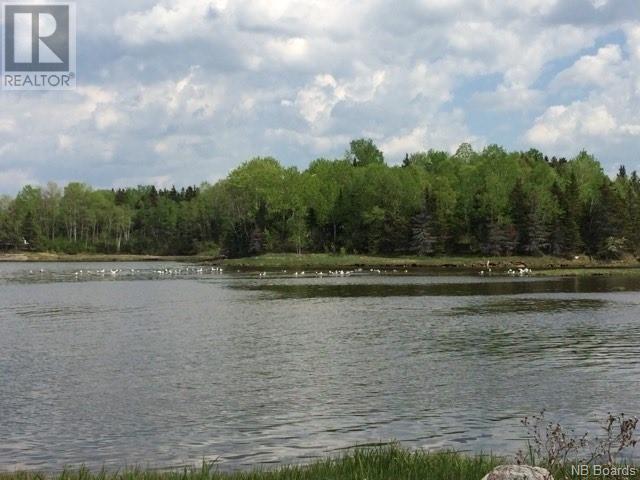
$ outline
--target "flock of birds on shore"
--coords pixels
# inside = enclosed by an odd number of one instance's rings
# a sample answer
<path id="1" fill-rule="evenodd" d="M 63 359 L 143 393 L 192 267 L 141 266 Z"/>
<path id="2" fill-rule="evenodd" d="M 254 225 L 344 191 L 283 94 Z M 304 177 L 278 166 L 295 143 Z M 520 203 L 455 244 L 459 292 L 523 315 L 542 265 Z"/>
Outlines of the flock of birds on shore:
<path id="1" fill-rule="evenodd" d="M 533 274 L 533 270 L 526 267 L 522 268 L 519 268 L 516 270 L 510 268 L 506 273 L 508 275 L 513 277 L 517 276 L 521 277 L 528 276 Z M 492 269 L 488 267 L 487 271 L 483 270 L 480 273 L 481 276 L 492 275 L 493 273 Z"/>
<path id="2" fill-rule="evenodd" d="M 81 278 L 102 277 L 100 278 L 145 275 L 153 275 L 161 277 L 166 276 L 188 276 L 210 274 L 222 274 L 225 270 L 220 267 L 188 266 L 183 267 L 143 269 L 137 268 L 83 269 L 75 270 L 71 272 L 64 272 L 48 271 L 42 268 L 37 271 L 29 270 L 29 275 L 45 274 L 62 275 L 71 276 L 75 278 Z"/>
<path id="3" fill-rule="evenodd" d="M 116 278 L 153 277 L 157 278 L 196 277 L 207 275 L 219 275 L 225 272 L 224 268 L 217 266 L 179 266 L 177 267 L 151 268 L 117 268 L 81 269 L 70 272 L 62 272 L 48 271 L 42 268 L 36 271 L 29 270 L 29 275 L 52 275 L 75 279 L 108 278 Z M 408 274 L 409 270 L 371 268 L 367 270 L 359 268 L 348 270 L 342 269 L 338 270 L 318 271 L 308 272 L 303 270 L 290 273 L 286 270 L 268 271 L 257 272 L 257 277 L 262 279 L 272 276 L 291 276 L 295 278 L 314 278 L 335 277 L 342 278 L 357 275 L 379 275 Z M 515 269 L 511 268 L 505 272 L 494 272 L 490 264 L 485 269 L 479 272 L 480 276 L 507 275 L 513 277 L 521 277 L 533 275 L 533 270 L 526 267 L 522 267 Z M 243 272 L 239 270 L 235 271 L 239 274 L 256 275 L 256 273 Z"/>
<path id="4" fill-rule="evenodd" d="M 368 272 L 360 268 L 353 270 L 329 270 L 328 272 L 320 271 L 309 272 L 303 271 L 295 271 L 293 274 L 294 277 L 316 277 L 320 278 L 325 277 L 349 277 L 358 274 L 375 274 L 379 275 L 387 273 L 410 273 L 406 268 L 401 272 L 396 269 L 391 270 L 369 269 Z M 257 273 L 259 278 L 266 278 L 270 273 L 266 271 Z M 274 272 L 272 273 L 288 275 L 289 273 L 286 269 L 281 272 Z"/>

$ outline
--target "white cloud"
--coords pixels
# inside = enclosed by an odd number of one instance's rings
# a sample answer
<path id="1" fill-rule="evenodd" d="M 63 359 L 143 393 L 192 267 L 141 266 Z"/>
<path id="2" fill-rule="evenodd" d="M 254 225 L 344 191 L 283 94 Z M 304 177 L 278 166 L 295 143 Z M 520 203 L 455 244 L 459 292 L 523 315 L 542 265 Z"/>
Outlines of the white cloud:
<path id="1" fill-rule="evenodd" d="M 640 24 L 636 23 L 631 23 L 633 24 L 626 25 L 625 30 L 627 41 L 627 45 L 630 52 L 631 57 L 636 61 L 640 61 Z"/>
<path id="2" fill-rule="evenodd" d="M 604 105 L 593 106 L 587 103 L 578 101 L 573 103 L 569 106 L 552 106 L 540 117 L 536 121 L 534 125 L 526 134 L 527 140 L 538 146 L 552 146 L 572 144 L 577 140 L 589 137 L 594 139 L 606 137 L 615 133 L 617 129 L 616 121 Z"/>
<path id="3" fill-rule="evenodd" d="M 420 151 L 425 151 L 429 149 L 440 149 L 454 153 L 461 143 L 466 142 L 470 143 L 477 147 L 483 146 L 485 141 L 469 132 L 465 124 L 463 115 L 461 111 L 457 111 L 452 114 L 439 118 L 433 118 L 414 128 L 409 131 L 388 138 L 380 146 L 387 159 L 393 160 L 397 163 L 403 159 L 405 154 Z"/>
<path id="4" fill-rule="evenodd" d="M 603 156 L 616 158 L 621 163 L 630 163 L 635 167 L 637 160 L 629 153 L 638 149 L 640 137 L 640 58 L 637 54 L 637 46 L 640 40 L 640 29 L 635 25 L 626 28 L 628 57 L 624 53 L 623 48 L 617 44 L 607 44 L 591 54 L 581 56 L 572 66 L 559 73 L 553 82 L 554 87 L 574 93 L 576 87 L 583 86 L 591 87 L 588 95 L 580 99 L 571 101 L 566 104 L 549 107 L 541 116 L 537 118 L 525 135 L 525 139 L 539 146 L 547 146 L 566 153 L 577 145 L 587 148 Z"/>
<path id="5" fill-rule="evenodd" d="M 101 109 L 95 113 L 95 121 L 97 129 L 101 131 L 106 130 L 115 125 L 122 122 L 122 116 L 113 108 L 108 108 L 104 109 Z"/>
<path id="6" fill-rule="evenodd" d="M 464 140 L 499 142 L 510 148 L 527 148 L 532 143 L 560 149 L 594 148 L 619 162 L 632 157 L 640 145 L 640 17 L 624 7 L 631 0 L 506 0 L 499 2 L 468 0 L 347 1 L 341 0 L 185 0 L 85 0 L 78 32 L 89 55 L 79 57 L 79 87 L 75 92 L 24 95 L 5 92 L 0 117 L 0 166 L 3 171 L 27 171 L 37 181 L 77 178 L 98 185 L 152 181 L 198 182 L 203 178 L 219 178 L 250 155 L 274 154 L 286 164 L 304 166 L 312 157 L 341 155 L 351 138 L 370 136 L 383 145 L 389 157 L 397 160 L 407 151 L 432 147 L 449 149 Z M 611 32 L 624 32 L 625 43 Z M 558 65 L 571 65 L 560 74 Z"/>
<path id="7" fill-rule="evenodd" d="M 326 120 L 330 115 L 333 108 L 340 99 L 336 93 L 337 83 L 333 76 L 327 74 L 317 76 L 312 84 L 299 91 L 296 98 L 295 103 L 301 115 L 310 123 L 314 123 L 321 119 Z"/>
<path id="8" fill-rule="evenodd" d="M 133 45 L 140 45 L 148 43 L 166 44 L 182 39 L 207 35 L 211 29 L 210 21 L 227 8 L 227 0 L 179 0 L 168 4 L 158 3 L 147 11 L 127 13 L 116 20 L 114 27 L 115 32 L 125 43 Z"/>
<path id="9" fill-rule="evenodd" d="M 271 137 L 276 141 L 291 141 L 301 146 L 310 148 L 317 155 L 327 151 L 343 148 L 348 144 L 351 139 L 348 135 L 316 135 L 308 133 L 304 133 L 293 130 L 278 128 L 275 129 L 267 129 L 266 133 L 267 137 Z"/>
<path id="10" fill-rule="evenodd" d="M 308 41 L 306 39 L 298 37 L 292 37 L 294 38 L 278 39 L 270 39 L 267 43 L 267 49 L 273 57 L 286 63 L 293 63 L 303 61 L 305 60 L 309 49 Z"/>
<path id="11" fill-rule="evenodd" d="M 195 146 L 197 146 L 203 142 L 202 138 L 198 135 L 187 135 L 170 135 L 164 137 L 153 145 L 154 152 L 160 155 L 174 155 L 178 154 L 182 156 L 185 152 L 189 152 Z"/>
<path id="12" fill-rule="evenodd" d="M 416 97 L 419 95 L 444 103 L 452 99 L 452 93 L 453 81 L 451 72 L 441 68 L 441 65 L 429 65 L 423 62 L 419 62 L 409 74 L 409 79 L 411 87 L 411 96 Z"/>
<path id="13" fill-rule="evenodd" d="M 323 74 L 316 76 L 312 83 L 299 91 L 296 97 L 295 103 L 301 116 L 311 124 L 321 126 L 329 119 L 335 106 L 340 102 L 350 102 L 361 103 L 371 101 L 385 82 L 386 74 L 385 70 L 369 71 L 364 67 L 359 66 L 360 75 L 351 79 L 339 81 L 329 74 Z"/>
<path id="14" fill-rule="evenodd" d="M 620 126 L 620 131 L 624 134 L 634 136 L 640 136 L 640 124 L 625 124 Z"/>
<path id="15" fill-rule="evenodd" d="M 479 92 L 473 96 L 474 100 L 478 101 L 480 105 L 491 110 L 506 111 L 522 111 L 539 105 L 543 98 L 543 93 L 539 90 L 530 88 L 520 85 L 513 85 L 509 86 L 503 85 L 499 85 L 494 92 Z"/>
<path id="16" fill-rule="evenodd" d="M 72 137 L 69 135 L 64 134 L 60 134 L 59 136 L 58 134 L 58 151 L 63 152 L 67 152 L 71 151 L 74 142 Z"/>
<path id="17" fill-rule="evenodd" d="M 27 185 L 37 185 L 38 181 L 33 178 L 31 170 L 17 169 L 10 169 L 8 170 L 0 170 L 0 192 L 5 191 L 13 191 Z"/>
<path id="18" fill-rule="evenodd" d="M 616 44 L 610 44 L 601 48 L 593 55 L 587 55 L 583 56 L 570 67 L 559 74 L 553 82 L 555 87 L 573 87 L 579 85 L 594 85 L 603 87 L 609 85 L 617 79 L 620 73 L 619 68 L 623 59 L 622 51 L 620 46 Z"/>

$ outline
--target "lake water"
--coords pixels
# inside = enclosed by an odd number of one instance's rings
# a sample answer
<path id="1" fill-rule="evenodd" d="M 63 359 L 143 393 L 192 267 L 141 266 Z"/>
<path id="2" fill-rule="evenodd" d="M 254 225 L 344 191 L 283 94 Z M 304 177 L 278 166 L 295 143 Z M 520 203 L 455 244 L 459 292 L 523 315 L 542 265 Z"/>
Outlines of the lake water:
<path id="1" fill-rule="evenodd" d="M 610 411 L 640 414 L 640 277 L 598 277 L 574 279 L 423 275 L 399 272 L 363 273 L 343 278 L 275 274 L 222 273 L 174 264 L 0 264 L 0 470 L 55 470 L 84 463 L 93 468 L 133 465 L 169 467 L 219 459 L 224 470 L 284 462 L 305 462 L 352 446 L 398 440 L 407 446 L 511 454 L 524 445 L 520 418 L 545 408 L 551 417 L 580 430 L 597 428 L 593 421 Z"/>

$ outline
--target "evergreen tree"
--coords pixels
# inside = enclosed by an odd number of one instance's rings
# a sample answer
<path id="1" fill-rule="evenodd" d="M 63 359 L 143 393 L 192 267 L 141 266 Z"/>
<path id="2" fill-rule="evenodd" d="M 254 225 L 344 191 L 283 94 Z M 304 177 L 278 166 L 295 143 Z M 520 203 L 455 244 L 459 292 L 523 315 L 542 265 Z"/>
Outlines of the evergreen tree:
<path id="1" fill-rule="evenodd" d="M 596 197 L 586 206 L 582 224 L 582 236 L 586 245 L 588 253 L 595 256 L 610 258 L 617 257 L 622 254 L 621 246 L 625 243 L 623 235 L 623 227 L 620 216 L 622 206 L 619 198 L 613 188 L 610 180 L 605 180 L 600 188 Z"/>
<path id="2" fill-rule="evenodd" d="M 436 208 L 436 199 L 429 191 L 425 192 L 423 206 L 422 210 L 412 218 L 412 228 L 411 251 L 421 256 L 432 255 L 436 252 L 436 248 L 438 241 L 436 234 L 436 222 L 435 218 Z"/>
<path id="3" fill-rule="evenodd" d="M 505 224 L 494 219 L 490 219 L 486 226 L 485 242 L 482 246 L 482 252 L 487 255 L 497 256 L 504 255 L 509 255 L 513 253 L 516 248 L 518 241 L 518 237 L 517 230 L 513 224 Z"/>
<path id="4" fill-rule="evenodd" d="M 529 252 L 532 241 L 530 228 L 532 213 L 528 199 L 521 179 L 518 179 L 510 195 L 510 214 L 516 233 L 516 251 L 520 253 L 525 254 Z M 493 226 L 494 231 L 497 227 Z"/>

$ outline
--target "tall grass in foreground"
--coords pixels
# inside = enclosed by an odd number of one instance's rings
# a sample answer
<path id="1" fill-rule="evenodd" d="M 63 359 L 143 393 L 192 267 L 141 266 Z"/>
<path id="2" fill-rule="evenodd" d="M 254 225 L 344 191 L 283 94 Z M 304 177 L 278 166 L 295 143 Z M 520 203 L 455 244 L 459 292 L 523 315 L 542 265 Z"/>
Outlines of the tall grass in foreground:
<path id="1" fill-rule="evenodd" d="M 481 456 L 466 457 L 457 453 L 428 453 L 421 451 L 410 451 L 397 446 L 375 447 L 377 448 L 358 449 L 338 457 L 319 460 L 308 465 L 286 466 L 273 469 L 259 469 L 228 473 L 219 471 L 215 464 L 205 464 L 201 467 L 174 471 L 159 471 L 138 469 L 116 472 L 104 471 L 93 473 L 83 468 L 50 475 L 24 472 L 0 474 L 0 480 L 191 480 L 315 480 L 338 479 L 379 480 L 420 479 L 438 480 L 469 479 L 480 479 L 500 463 L 497 458 Z"/>
<path id="2" fill-rule="evenodd" d="M 0 480 L 335 480 L 344 479 L 367 480 L 480 480 L 497 465 L 506 462 L 497 457 L 476 455 L 470 456 L 452 452 L 432 453 L 421 451 L 410 451 L 397 446 L 385 446 L 376 448 L 358 449 L 336 458 L 329 458 L 302 466 L 284 466 L 273 470 L 263 469 L 230 473 L 220 472 L 214 464 L 205 464 L 199 468 L 184 469 L 177 471 L 160 471 L 137 469 L 115 472 L 102 471 L 95 473 L 83 468 L 72 471 L 68 470 L 57 474 L 41 474 L 24 472 L 0 474 Z M 573 477 L 569 466 L 561 466 L 553 472 L 556 480 L 579 478 L 587 480 L 593 477 Z M 628 478 L 640 480 L 640 474 Z"/>

